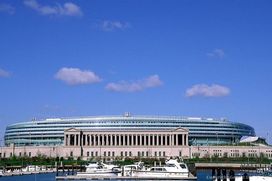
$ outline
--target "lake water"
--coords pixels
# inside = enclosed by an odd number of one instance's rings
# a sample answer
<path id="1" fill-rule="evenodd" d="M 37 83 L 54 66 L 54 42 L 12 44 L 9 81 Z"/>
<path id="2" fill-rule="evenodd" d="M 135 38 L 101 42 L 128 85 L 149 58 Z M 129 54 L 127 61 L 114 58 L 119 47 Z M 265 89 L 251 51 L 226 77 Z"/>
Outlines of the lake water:
<path id="1" fill-rule="evenodd" d="M 55 178 L 56 174 L 54 173 L 50 173 L 48 174 L 36 174 L 32 175 L 16 176 L 4 177 L 0 177 L 0 181 L 55 181 Z M 197 181 L 211 181 L 211 171 L 198 171 L 197 174 Z M 118 181 L 117 179 L 116 181 Z"/>

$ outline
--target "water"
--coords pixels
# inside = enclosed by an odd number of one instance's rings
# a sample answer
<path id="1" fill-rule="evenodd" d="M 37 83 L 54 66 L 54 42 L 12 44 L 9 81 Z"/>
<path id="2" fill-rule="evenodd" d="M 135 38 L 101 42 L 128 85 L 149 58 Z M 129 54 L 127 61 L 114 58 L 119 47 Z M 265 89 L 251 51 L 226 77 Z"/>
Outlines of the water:
<path id="1" fill-rule="evenodd" d="M 16 176 L 4 177 L 0 177 L 0 181 L 55 181 L 55 178 L 56 174 L 54 173 L 50 173 L 48 174 L 36 174 L 30 175 Z M 202 171 L 202 170 L 197 172 L 197 181 L 211 181 L 211 171 Z M 119 181 L 121 180 L 117 180 L 115 181 Z M 134 180 L 129 180 L 132 181 Z M 122 179 L 121 181 L 123 181 Z"/>

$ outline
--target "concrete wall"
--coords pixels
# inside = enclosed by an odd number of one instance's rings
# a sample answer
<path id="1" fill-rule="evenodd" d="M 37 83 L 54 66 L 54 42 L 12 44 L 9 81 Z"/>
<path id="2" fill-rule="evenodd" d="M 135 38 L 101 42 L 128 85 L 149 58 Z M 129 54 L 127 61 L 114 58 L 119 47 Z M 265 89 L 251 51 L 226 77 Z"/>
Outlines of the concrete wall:
<path id="1" fill-rule="evenodd" d="M 49 157 L 62 157 L 66 158 L 71 157 L 77 158 L 81 156 L 81 150 L 83 159 L 88 159 L 92 157 L 103 157 L 108 158 L 119 157 L 138 157 L 140 151 L 140 157 L 184 157 L 182 158 L 207 157 L 215 156 L 222 157 L 258 157 L 262 154 L 266 157 L 272 159 L 272 147 L 260 146 L 174 146 L 170 147 L 162 146 L 142 146 L 136 147 L 138 146 L 122 147 L 124 146 L 110 147 L 104 146 L 96 147 L 84 146 L 86 147 L 72 146 L 28 146 L 16 147 L 12 145 L 8 147 L 1 147 L 0 156 L 8 158 L 14 155 L 17 156 L 27 156 L 32 157 L 42 155 Z"/>

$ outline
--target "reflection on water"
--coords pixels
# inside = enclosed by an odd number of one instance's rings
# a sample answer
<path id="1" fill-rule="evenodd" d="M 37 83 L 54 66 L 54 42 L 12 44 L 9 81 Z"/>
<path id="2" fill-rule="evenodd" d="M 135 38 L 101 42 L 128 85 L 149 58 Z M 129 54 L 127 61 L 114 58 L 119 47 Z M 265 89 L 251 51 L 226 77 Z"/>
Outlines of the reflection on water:
<path id="1" fill-rule="evenodd" d="M 55 178 L 56 174 L 54 173 L 50 173 L 48 174 L 38 174 L 30 175 L 18 176 L 4 177 L 0 177 L 0 181 L 55 181 Z M 203 170 L 199 171 L 198 170 L 197 175 L 198 181 L 211 181 L 211 171 L 201 171 Z M 116 181 L 118 181 L 117 179 Z M 132 179 L 131 181 L 133 181 Z"/>

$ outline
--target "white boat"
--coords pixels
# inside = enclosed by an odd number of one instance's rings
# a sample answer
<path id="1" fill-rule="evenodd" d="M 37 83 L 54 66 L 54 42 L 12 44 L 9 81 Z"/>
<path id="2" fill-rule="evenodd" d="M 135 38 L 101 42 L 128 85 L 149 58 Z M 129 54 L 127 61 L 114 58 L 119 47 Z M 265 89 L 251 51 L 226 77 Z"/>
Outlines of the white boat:
<path id="1" fill-rule="evenodd" d="M 134 172 L 134 176 L 137 177 L 146 178 L 150 177 L 151 178 L 189 178 L 189 170 L 186 164 L 185 163 L 181 163 L 176 160 L 171 159 L 167 161 L 165 166 L 153 167 L 150 168 L 146 170 L 137 170 Z"/>
<path id="2" fill-rule="evenodd" d="M 82 177 L 110 177 L 117 176 L 121 171 L 119 167 L 115 165 L 110 164 L 106 164 L 101 162 L 100 163 L 96 162 L 97 163 L 89 163 L 86 167 L 85 166 L 86 170 L 85 172 L 79 172 L 78 171 L 77 176 Z"/>
<path id="3" fill-rule="evenodd" d="M 41 168 L 39 166 L 33 165 L 29 165 L 24 168 L 22 168 L 22 172 L 35 172 L 40 171 Z"/>
<path id="4" fill-rule="evenodd" d="M 144 168 L 144 163 L 142 162 L 137 162 L 131 165 L 125 165 L 122 169 L 122 173 L 118 174 L 118 176 L 135 176 L 135 171 L 144 170 L 145 166 Z"/>

